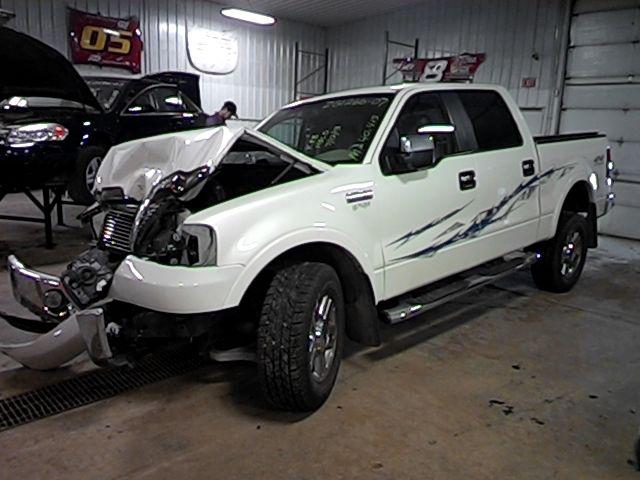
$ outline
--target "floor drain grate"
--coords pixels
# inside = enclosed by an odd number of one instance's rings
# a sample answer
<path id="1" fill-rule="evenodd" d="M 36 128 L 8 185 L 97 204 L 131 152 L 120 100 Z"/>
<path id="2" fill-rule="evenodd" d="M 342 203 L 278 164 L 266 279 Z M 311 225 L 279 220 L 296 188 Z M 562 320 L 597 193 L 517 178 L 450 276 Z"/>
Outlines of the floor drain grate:
<path id="1" fill-rule="evenodd" d="M 125 367 L 93 371 L 74 378 L 0 400 L 0 431 L 8 429 L 96 402 L 139 387 L 193 371 L 209 362 L 205 357 L 166 355 L 159 355 L 146 359 L 133 368 Z"/>

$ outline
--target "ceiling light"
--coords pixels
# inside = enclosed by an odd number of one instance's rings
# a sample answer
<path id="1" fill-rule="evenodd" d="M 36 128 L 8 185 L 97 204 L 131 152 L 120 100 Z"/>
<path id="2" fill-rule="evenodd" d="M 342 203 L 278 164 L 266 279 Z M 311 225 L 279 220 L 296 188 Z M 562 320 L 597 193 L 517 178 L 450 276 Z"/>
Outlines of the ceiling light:
<path id="1" fill-rule="evenodd" d="M 276 22 L 275 18 L 268 15 L 260 14 L 244 10 L 233 8 L 226 8 L 221 10 L 221 14 L 227 17 L 260 25 L 272 25 Z"/>

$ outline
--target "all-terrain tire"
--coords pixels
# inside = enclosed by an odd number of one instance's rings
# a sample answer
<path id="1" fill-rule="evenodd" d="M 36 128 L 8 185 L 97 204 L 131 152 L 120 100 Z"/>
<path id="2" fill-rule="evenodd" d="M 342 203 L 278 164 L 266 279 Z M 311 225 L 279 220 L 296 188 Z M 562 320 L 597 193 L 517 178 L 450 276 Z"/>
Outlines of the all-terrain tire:
<path id="1" fill-rule="evenodd" d="M 531 270 L 534 282 L 540 289 L 557 293 L 569 292 L 577 282 L 583 269 L 587 255 L 588 236 L 589 228 L 586 218 L 576 213 L 568 213 L 562 215 L 555 237 L 547 242 L 542 249 L 540 260 L 532 265 Z"/>
<path id="2" fill-rule="evenodd" d="M 313 262 L 304 262 L 285 266 L 278 270 L 271 281 L 264 298 L 259 322 L 257 351 L 258 355 L 258 368 L 262 388 L 267 401 L 276 408 L 294 411 L 312 411 L 320 407 L 330 395 L 338 373 L 344 340 L 344 303 L 341 283 L 334 269 L 326 264 Z"/>
<path id="3" fill-rule="evenodd" d="M 95 180 L 97 169 L 102 161 L 106 153 L 105 147 L 97 146 L 88 146 L 80 151 L 76 160 L 75 168 L 69 180 L 68 187 L 68 192 L 71 198 L 76 202 L 85 205 L 91 204 L 94 200 L 93 194 L 89 187 Z"/>

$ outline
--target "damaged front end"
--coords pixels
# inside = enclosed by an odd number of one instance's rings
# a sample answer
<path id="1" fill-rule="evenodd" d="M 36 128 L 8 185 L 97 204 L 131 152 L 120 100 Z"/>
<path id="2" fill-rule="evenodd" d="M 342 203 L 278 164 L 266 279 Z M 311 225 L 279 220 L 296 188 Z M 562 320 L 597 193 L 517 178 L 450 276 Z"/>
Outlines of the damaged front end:
<path id="1" fill-rule="evenodd" d="M 233 133 L 224 128 L 152 138 L 112 148 L 98 172 L 96 196 L 98 207 L 104 218 L 95 247 L 84 252 L 71 262 L 59 277 L 27 268 L 14 255 L 8 259 L 14 297 L 38 318 L 27 319 L 1 314 L 6 321 L 24 333 L 26 337 L 16 342 L 0 341 L 0 350 L 24 365 L 36 369 L 56 368 L 86 350 L 97 365 L 119 365 L 171 343 L 186 342 L 203 351 L 218 333 L 219 320 L 225 318 L 225 312 L 206 312 L 190 314 L 169 314 L 118 301 L 110 297 L 110 289 L 119 268 L 123 266 L 136 276 L 132 260 L 137 259 L 167 266 L 198 267 L 217 265 L 216 233 L 209 225 L 184 222 L 190 215 L 237 197 L 317 173 L 320 169 L 287 154 L 258 134 L 246 132 Z"/>
<path id="2" fill-rule="evenodd" d="M 212 260 L 213 235 L 208 229 L 181 229 L 181 221 L 188 215 L 184 203 L 209 174 L 207 166 L 190 173 L 177 172 L 159 182 L 141 205 L 111 192 L 101 196 L 102 207 L 107 211 L 97 246 L 84 252 L 71 262 L 59 277 L 28 268 L 14 256 L 9 256 L 8 267 L 15 299 L 23 306 L 36 315 L 37 319 L 20 318 L 12 315 L 0 314 L 11 325 L 27 334 L 18 341 L 0 343 L 0 350 L 27 367 L 42 370 L 55 368 L 69 361 L 86 350 L 93 362 L 101 366 L 120 365 L 129 362 L 133 344 L 139 352 L 146 351 L 140 339 L 176 338 L 175 332 L 166 332 L 168 323 L 181 323 L 160 314 L 151 314 L 118 307 L 118 319 L 112 322 L 108 319 L 111 300 L 108 295 L 115 271 L 128 254 L 133 254 L 167 264 L 198 265 Z M 192 336 L 203 335 L 203 329 L 186 328 L 182 330 Z M 122 329 L 123 323 L 127 323 L 127 330 Z"/>

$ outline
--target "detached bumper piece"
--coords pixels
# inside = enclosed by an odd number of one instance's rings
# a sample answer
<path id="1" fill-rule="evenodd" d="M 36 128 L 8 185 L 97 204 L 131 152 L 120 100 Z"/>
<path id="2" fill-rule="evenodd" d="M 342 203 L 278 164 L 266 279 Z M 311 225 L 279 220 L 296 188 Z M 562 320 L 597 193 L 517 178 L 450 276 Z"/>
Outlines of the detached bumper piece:
<path id="1" fill-rule="evenodd" d="M 92 261 L 80 261 L 82 271 L 74 270 L 72 263 L 65 274 L 66 282 L 55 276 L 27 268 L 14 256 L 9 256 L 8 266 L 15 299 L 34 314 L 38 318 L 23 318 L 0 313 L 0 317 L 16 329 L 10 339 L 0 339 L 0 351 L 28 368 L 43 370 L 56 368 L 72 359 L 86 350 L 94 362 L 104 366 L 112 356 L 106 336 L 103 311 L 100 307 L 80 312 L 77 304 L 88 298 L 77 293 L 86 293 L 93 281 L 102 285 L 98 290 L 105 295 L 108 288 L 104 280 L 108 275 L 105 269 L 98 268 L 97 272 L 90 271 L 88 264 L 97 262 L 95 256 L 91 256 Z M 85 281 L 78 284 L 80 277 Z M 74 286 L 77 292 L 71 291 Z"/>
<path id="2" fill-rule="evenodd" d="M 38 316 L 44 321 L 58 323 L 69 317 L 73 309 L 70 301 L 60 278 L 46 273 L 29 269 L 11 254 L 8 259 L 8 267 L 14 296 L 19 303 Z"/>
<path id="3" fill-rule="evenodd" d="M 49 370 L 54 369 L 73 359 L 85 350 L 85 345 L 80 334 L 75 313 L 48 332 L 40 335 L 22 331 L 19 336 L 15 336 L 9 341 L 0 338 L 0 351 L 26 367 L 37 370 Z M 6 317 L 3 313 L 0 317 Z"/>
<path id="4" fill-rule="evenodd" d="M 106 325 L 104 308 L 95 308 L 82 311 L 77 314 L 79 330 L 87 352 L 92 361 L 98 366 L 107 367 L 122 366 L 129 363 L 126 358 L 120 355 L 115 355 L 110 346 L 108 338 L 108 329 Z"/>

